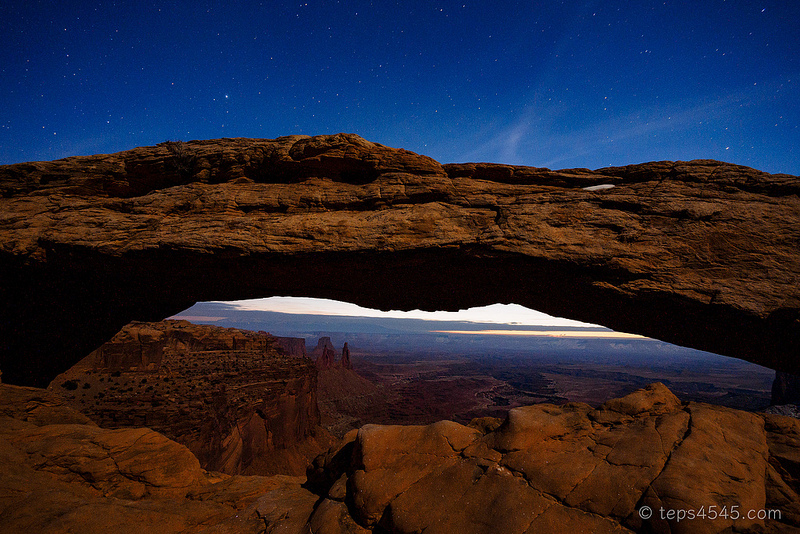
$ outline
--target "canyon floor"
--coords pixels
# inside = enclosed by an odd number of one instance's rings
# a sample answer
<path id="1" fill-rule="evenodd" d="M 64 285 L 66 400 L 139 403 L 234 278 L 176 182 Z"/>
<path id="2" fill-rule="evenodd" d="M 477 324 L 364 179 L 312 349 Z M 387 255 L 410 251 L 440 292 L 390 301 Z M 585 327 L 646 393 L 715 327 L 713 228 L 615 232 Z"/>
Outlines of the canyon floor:
<path id="1" fill-rule="evenodd" d="M 682 400 L 704 402 L 745 410 L 759 410 L 769 406 L 774 371 L 730 358 L 711 358 L 704 362 L 609 362 L 603 358 L 563 359 L 559 357 L 525 354 L 487 355 L 469 355 L 410 353 L 368 353 L 353 351 L 354 367 L 360 375 L 377 385 L 391 401 L 389 411 L 377 415 L 375 423 L 423 424 L 448 419 L 467 424 L 472 418 L 488 416 L 504 417 L 510 408 L 544 402 L 554 403 L 583 402 L 596 406 L 611 398 L 622 396 L 656 381 L 664 383 Z"/>
<path id="2" fill-rule="evenodd" d="M 320 374 L 320 407 L 328 428 L 341 437 L 348 430 L 368 423 L 389 424 L 425 424 L 447 419 L 466 424 L 474 417 L 504 417 L 512 407 L 541 403 L 584 402 L 596 407 L 611 398 L 620 397 L 656 381 L 666 384 L 680 400 L 702 402 L 751 411 L 761 410 L 770 405 L 775 371 L 746 361 L 649 339 L 494 335 L 480 334 L 499 325 L 486 323 L 325 315 L 307 315 L 243 309 L 231 303 L 201 302 L 175 316 L 197 323 L 271 332 L 278 335 L 305 339 L 309 351 L 322 337 L 329 337 L 337 351 L 348 343 L 355 376 L 339 371 Z M 546 327 L 515 326 L 506 328 L 524 328 L 540 334 L 549 332 Z M 593 330 L 610 331 L 600 328 L 576 328 L 582 336 Z M 452 331 L 474 331 L 468 334 L 448 333 Z"/>

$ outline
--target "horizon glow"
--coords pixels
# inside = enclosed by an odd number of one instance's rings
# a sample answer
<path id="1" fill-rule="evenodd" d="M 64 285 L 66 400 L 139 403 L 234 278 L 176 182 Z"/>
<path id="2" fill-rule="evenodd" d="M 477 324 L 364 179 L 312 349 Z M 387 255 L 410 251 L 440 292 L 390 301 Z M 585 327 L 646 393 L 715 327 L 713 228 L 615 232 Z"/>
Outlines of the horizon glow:
<path id="1" fill-rule="evenodd" d="M 574 330 L 568 331 L 541 331 L 519 330 L 482 330 L 478 331 L 458 330 L 431 330 L 432 333 L 458 334 L 469 335 L 497 335 L 520 336 L 552 337 L 561 338 L 595 338 L 618 339 L 650 339 L 640 335 L 613 331 L 604 331 L 588 330 L 578 331 Z"/>

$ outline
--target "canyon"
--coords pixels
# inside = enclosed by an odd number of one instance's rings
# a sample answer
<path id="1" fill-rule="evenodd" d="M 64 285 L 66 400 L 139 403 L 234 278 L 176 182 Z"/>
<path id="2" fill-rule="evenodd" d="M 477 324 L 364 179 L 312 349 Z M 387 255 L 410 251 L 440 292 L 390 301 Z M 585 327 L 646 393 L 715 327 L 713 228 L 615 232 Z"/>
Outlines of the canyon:
<path id="1" fill-rule="evenodd" d="M 148 427 L 187 447 L 197 457 L 202 468 L 231 475 L 303 475 L 312 459 L 349 431 L 362 425 L 365 418 L 375 423 L 375 414 L 387 411 L 388 398 L 376 386 L 353 371 L 346 342 L 339 356 L 329 337 L 321 337 L 316 348 L 307 354 L 305 340 L 233 328 L 194 324 L 184 320 L 167 320 L 158 322 L 131 322 L 107 342 L 49 383 L 48 390 L 101 427 L 106 429 Z M 397 399 L 405 404 L 409 399 Z"/>
<path id="2" fill-rule="evenodd" d="M 347 134 L 166 143 L 120 153 L 0 166 L 0 367 L 4 383 L 0 387 L 0 532 L 36 531 L 281 532 L 792 532 L 800 532 L 800 421 L 680 399 L 658 382 L 596 407 L 578 402 L 513 407 L 506 416 L 412 425 L 373 425 L 331 416 L 348 399 L 329 397 L 329 423 L 345 436 L 330 448 L 316 422 L 325 416 L 310 396 L 320 387 L 332 391 L 353 372 L 321 342 L 322 360 L 312 361 L 295 342 L 268 341 L 266 333 L 216 334 L 225 341 L 215 349 L 193 343 L 192 325 L 152 326 L 197 302 L 280 295 L 304 295 L 338 299 L 380 309 L 454 309 L 510 301 L 549 313 L 751 361 L 777 370 L 779 394 L 792 399 L 793 374 L 800 374 L 800 179 L 710 160 L 648 163 L 615 168 L 552 170 L 484 163 L 447 164 Z M 104 428 L 114 417 L 101 410 L 100 377 L 138 400 L 126 424 L 160 427 Z M 299 459 L 281 460 L 278 436 L 291 447 L 306 437 L 321 451 L 300 477 L 241 475 L 259 469 L 298 471 Z M 140 321 L 116 340 L 137 350 L 97 349 L 132 321 Z M 101 426 L 73 408 L 90 397 Z M 166 418 L 189 422 L 171 440 Z M 361 383 L 361 402 L 377 402 L 376 391 Z M 227 379 L 205 396 L 203 389 L 216 378 Z"/>

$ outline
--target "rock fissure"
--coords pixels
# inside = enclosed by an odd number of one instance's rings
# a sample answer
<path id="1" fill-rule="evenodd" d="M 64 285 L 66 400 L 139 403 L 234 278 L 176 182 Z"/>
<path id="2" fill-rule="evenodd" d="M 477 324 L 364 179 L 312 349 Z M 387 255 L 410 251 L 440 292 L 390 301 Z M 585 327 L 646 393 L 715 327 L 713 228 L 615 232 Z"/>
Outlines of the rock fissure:
<path id="1" fill-rule="evenodd" d="M 686 438 L 690 436 L 692 429 L 692 414 L 687 405 L 684 405 L 681 410 L 688 415 L 686 424 L 686 428 L 678 439 L 674 441 L 673 445 L 669 452 L 666 455 L 666 459 L 662 468 L 654 479 L 658 477 L 668 465 L 672 456 L 678 449 Z"/>
<path id="2" fill-rule="evenodd" d="M 568 494 L 563 499 L 551 493 L 542 490 L 536 487 L 524 472 L 514 470 L 506 466 L 506 468 L 513 472 L 517 476 L 523 478 L 531 489 L 535 491 L 543 497 L 553 502 L 548 508 L 554 506 L 559 506 L 575 510 L 598 519 L 609 519 L 605 516 L 588 510 L 578 505 L 570 504 L 567 502 Z M 536 517 L 543 515 L 547 510 L 546 508 L 532 520 L 531 524 L 535 521 Z M 579 481 L 570 492 L 574 491 L 583 481 Z"/>
<path id="3" fill-rule="evenodd" d="M 658 434 L 660 447 L 661 449 L 661 453 L 665 460 L 665 464 L 669 456 L 669 452 L 665 450 L 664 445 L 664 436 L 659 429 L 659 419 L 657 419 L 654 427 L 657 434 Z"/>
<path id="4" fill-rule="evenodd" d="M 597 459 L 599 460 L 589 473 L 575 483 L 571 490 L 565 495 L 564 500 L 568 499 L 570 495 L 574 493 L 583 483 L 590 479 L 595 472 L 604 462 L 608 463 L 606 459 L 608 455 L 611 451 L 604 456 Z"/>

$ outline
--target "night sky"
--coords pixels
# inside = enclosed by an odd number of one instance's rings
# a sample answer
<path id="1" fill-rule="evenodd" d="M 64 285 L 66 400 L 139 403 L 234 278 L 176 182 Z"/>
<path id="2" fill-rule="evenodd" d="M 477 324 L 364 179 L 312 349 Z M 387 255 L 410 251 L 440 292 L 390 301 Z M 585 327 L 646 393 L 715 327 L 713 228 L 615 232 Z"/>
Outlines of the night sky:
<path id="1" fill-rule="evenodd" d="M 313 1 L 304 2 L 138 1 L 97 2 L 6 0 L 0 6 L 0 164 L 117 151 L 164 141 L 236 137 L 272 138 L 292 134 L 356 133 L 372 141 L 429 155 L 442 162 L 486 161 L 558 168 L 620 165 L 651 160 L 713 158 L 775 172 L 800 173 L 800 4 L 797 0 L 539 1 Z"/>

